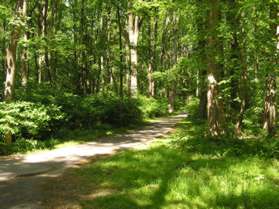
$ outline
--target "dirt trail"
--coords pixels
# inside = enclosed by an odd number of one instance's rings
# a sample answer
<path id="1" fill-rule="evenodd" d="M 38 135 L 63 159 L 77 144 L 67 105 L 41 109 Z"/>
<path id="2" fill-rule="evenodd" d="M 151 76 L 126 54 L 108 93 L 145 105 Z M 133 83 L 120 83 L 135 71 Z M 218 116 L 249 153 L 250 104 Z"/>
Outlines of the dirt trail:
<path id="1" fill-rule="evenodd" d="M 65 169 L 79 166 L 90 161 L 91 159 L 100 155 L 110 155 L 115 153 L 120 150 L 127 149 L 142 149 L 147 148 L 149 144 L 153 142 L 156 138 L 164 136 L 173 130 L 176 124 L 182 120 L 188 115 L 179 115 L 166 118 L 162 118 L 155 122 L 138 130 L 131 130 L 126 133 L 111 137 L 101 138 L 92 142 L 60 148 L 48 151 L 37 152 L 29 154 L 17 156 L 5 157 L 0 158 L 0 209 L 39 209 L 44 208 L 41 203 L 44 196 L 44 192 L 40 190 L 42 184 L 44 184 L 52 178 L 58 177 L 62 175 Z"/>

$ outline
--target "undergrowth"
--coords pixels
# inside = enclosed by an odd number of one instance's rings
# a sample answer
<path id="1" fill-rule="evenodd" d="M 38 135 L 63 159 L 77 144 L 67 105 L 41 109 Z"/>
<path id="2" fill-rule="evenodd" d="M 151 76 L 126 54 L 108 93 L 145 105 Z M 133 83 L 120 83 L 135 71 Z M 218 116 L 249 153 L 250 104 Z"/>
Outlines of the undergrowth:
<path id="1" fill-rule="evenodd" d="M 57 196 L 53 197 L 51 205 L 55 207 L 61 207 L 56 199 L 69 199 L 76 208 L 120 209 L 226 209 L 278 209 L 279 201 L 279 143 L 275 140 L 266 141 L 255 139 L 244 140 L 224 138 L 217 140 L 208 139 L 204 136 L 205 122 L 196 120 L 190 116 L 180 124 L 176 132 L 152 145 L 149 150 L 133 151 L 124 151 L 114 156 L 93 163 L 83 168 L 71 171 L 65 176 L 64 181 L 54 185 L 64 191 Z M 74 183 L 68 184 L 68 178 L 75 179 Z"/>

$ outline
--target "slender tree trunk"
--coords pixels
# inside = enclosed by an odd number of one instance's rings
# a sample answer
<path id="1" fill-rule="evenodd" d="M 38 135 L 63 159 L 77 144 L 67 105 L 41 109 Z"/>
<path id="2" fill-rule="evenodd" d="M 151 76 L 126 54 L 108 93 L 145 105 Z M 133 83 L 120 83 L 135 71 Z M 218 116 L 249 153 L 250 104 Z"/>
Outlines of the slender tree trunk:
<path id="1" fill-rule="evenodd" d="M 234 29 L 233 35 L 232 52 L 232 57 L 233 63 L 231 71 L 231 106 L 234 110 L 238 110 L 238 114 L 236 118 L 235 133 L 238 137 L 242 134 L 242 130 L 244 115 L 247 108 L 248 98 L 249 94 L 248 77 L 248 70 L 246 50 L 246 41 L 242 38 L 245 36 L 244 33 L 245 32 L 243 28 L 239 29 L 240 22 L 237 16 L 234 11 L 236 7 L 236 0 L 231 0 L 230 4 L 232 12 L 231 12 L 229 17 L 232 22 L 232 26 Z M 237 96 L 240 100 L 240 107 L 236 101 Z M 238 72 L 240 72 L 240 77 L 238 80 Z M 241 15 L 244 16 L 244 14 Z"/>
<path id="2" fill-rule="evenodd" d="M 127 92 L 130 98 L 131 95 L 132 97 L 131 92 L 131 56 L 129 44 L 129 40 L 128 39 L 125 45 L 126 53 L 126 54 L 125 58 L 126 62 L 128 65 L 127 69 L 129 69 L 129 71 L 126 75 L 126 80 L 128 92 Z"/>
<path id="3" fill-rule="evenodd" d="M 217 47 L 218 43 L 217 36 L 217 29 L 219 17 L 219 0 L 209 0 L 209 4 L 210 8 L 208 19 L 208 26 L 210 34 L 208 38 L 208 50 L 209 48 L 208 55 L 208 64 L 207 77 L 208 81 L 207 100 L 207 116 L 209 129 L 209 133 L 211 137 L 218 137 L 224 133 L 223 124 L 224 120 L 223 119 L 223 110 L 219 100 L 218 83 L 217 79 L 218 77 L 218 65 L 216 59 Z"/>
<path id="4" fill-rule="evenodd" d="M 25 31 L 23 39 L 24 41 L 24 45 L 21 54 L 21 85 L 24 87 L 26 87 L 28 82 L 28 52 L 26 44 L 27 44 L 28 39 L 28 35 L 26 31 Z M 25 18 L 27 15 L 27 0 L 24 0 L 23 3 L 22 10 L 22 14 Z"/>
<path id="5" fill-rule="evenodd" d="M 231 60 L 233 61 L 233 64 L 230 71 L 230 75 L 231 79 L 230 84 L 230 105 L 231 109 L 237 111 L 238 109 L 238 103 L 236 100 L 238 96 L 237 94 L 238 90 L 238 84 L 239 86 L 237 73 L 238 73 L 240 69 L 239 66 L 239 58 L 240 60 L 239 51 L 240 48 L 239 45 L 236 31 L 233 35 L 232 52 Z"/>
<path id="6" fill-rule="evenodd" d="M 235 132 L 237 135 L 241 135 L 244 116 L 246 109 L 248 98 L 248 93 L 249 89 L 248 84 L 248 73 L 247 71 L 248 69 L 245 56 L 244 51 L 243 49 L 240 49 L 240 55 L 241 65 L 242 69 L 241 76 L 239 84 L 239 97 L 241 101 L 240 106 L 240 110 L 237 119 L 235 127 Z"/>
<path id="7" fill-rule="evenodd" d="M 195 94 L 197 98 L 199 98 L 201 90 L 200 87 L 201 80 L 199 79 L 201 79 L 200 76 L 201 72 L 200 74 L 200 69 L 197 69 L 196 78 L 196 87 Z"/>
<path id="8" fill-rule="evenodd" d="M 264 127 L 267 131 L 269 136 L 274 136 L 276 132 L 276 127 L 277 117 L 276 119 L 277 111 L 276 96 L 277 92 L 276 77 L 276 73 L 274 69 L 271 69 L 267 76 L 266 93 L 264 111 Z M 271 25 L 271 34 L 276 34 L 276 38 L 277 42 L 274 48 L 274 52 L 279 51 L 279 27 L 276 23 L 277 22 L 273 21 L 276 22 Z M 271 5 L 271 19 L 274 20 L 278 19 L 279 15 L 278 11 L 278 7 L 275 3 Z M 271 65 L 275 67 L 278 62 L 278 60 L 271 58 Z M 275 57 L 277 56 L 272 55 L 271 56 L 271 57 Z"/>
<path id="9" fill-rule="evenodd" d="M 130 81 L 131 95 L 134 96 L 137 94 L 138 88 L 137 74 L 138 58 L 137 49 L 135 47 L 131 47 L 130 51 L 131 55 L 131 76 Z"/>
<path id="10" fill-rule="evenodd" d="M 131 70 L 130 75 L 131 73 L 130 84 L 131 88 L 130 90 L 131 92 L 129 93 L 133 96 L 135 96 L 137 94 L 138 90 L 137 71 L 138 65 L 138 53 L 137 48 L 139 33 L 139 18 L 138 16 L 133 14 L 131 10 L 128 15 L 128 30 L 130 46 L 130 52 L 131 66 Z"/>
<path id="11" fill-rule="evenodd" d="M 27 87 L 28 81 L 28 53 L 27 48 L 28 47 L 24 46 L 21 53 L 21 84 L 23 87 Z M 24 45 L 25 45 L 28 39 L 27 37 L 27 33 L 25 33 L 24 36 L 24 43 L 25 41 Z"/>
<path id="12" fill-rule="evenodd" d="M 46 80 L 50 82 L 51 84 L 52 80 L 52 76 L 51 73 L 49 52 L 48 44 L 49 43 L 46 43 L 44 49 L 44 60 L 46 72 Z M 48 34 L 48 20 L 47 22 L 48 14 L 49 0 L 45 0 L 44 7 L 44 17 L 43 15 L 44 21 L 43 19 L 44 27 L 44 37 L 46 40 L 46 42 L 47 42 Z"/>
<path id="13" fill-rule="evenodd" d="M 199 95 L 199 117 L 202 119 L 206 119 L 207 117 L 207 87 L 206 83 L 207 72 L 206 68 L 202 66 L 201 69 L 197 70 L 199 71 L 199 89 L 200 89 L 199 93 L 198 97 Z M 202 58 L 200 61 L 201 63 L 205 63 L 204 62 L 205 55 L 203 49 L 200 53 L 200 55 Z M 205 48 L 205 44 L 206 45 L 204 41 L 200 41 L 199 44 L 199 48 L 201 49 Z"/>
<path id="14" fill-rule="evenodd" d="M 199 100 L 200 98 L 199 107 L 199 117 L 202 119 L 206 119 L 207 117 L 207 96 L 206 79 L 206 69 L 200 69 L 200 89 Z"/>
<path id="15" fill-rule="evenodd" d="M 155 25 L 153 28 L 152 17 L 150 17 L 149 20 L 148 26 L 149 44 L 149 54 L 148 69 L 147 73 L 148 85 L 148 94 L 150 97 L 154 97 L 155 95 L 155 82 L 153 78 L 153 74 L 155 63 L 156 56 L 155 53 L 157 53 L 153 50 L 156 50 L 156 35 L 157 31 L 156 22 L 153 24 Z M 154 29 L 154 30 L 151 29 L 155 28 Z"/>
<path id="16" fill-rule="evenodd" d="M 168 90 L 168 111 L 170 114 L 174 113 L 175 107 L 174 108 L 175 102 L 175 91 L 174 89 L 176 88 L 172 87 L 170 87 L 172 88 Z"/>
<path id="17" fill-rule="evenodd" d="M 148 94 L 150 97 L 154 97 L 155 95 L 155 82 L 153 78 L 153 70 L 152 63 L 148 63 L 148 75 L 147 73 L 148 79 Z"/>
<path id="18" fill-rule="evenodd" d="M 269 74 L 267 80 L 266 89 L 267 87 L 266 93 L 264 111 L 264 129 L 266 129 L 269 135 L 272 136 L 275 134 L 276 130 L 276 87 L 276 76 L 272 74 Z"/>
<path id="19" fill-rule="evenodd" d="M 121 20 L 120 9 L 121 8 L 117 7 L 117 18 L 119 34 L 119 54 L 120 58 L 119 71 L 120 69 L 119 76 L 119 81 L 120 79 L 119 86 L 119 94 L 121 98 L 123 98 L 124 92 L 123 86 L 124 68 L 124 56 L 123 47 L 122 34 L 123 30 Z"/>
<path id="20" fill-rule="evenodd" d="M 205 66 L 206 66 L 206 54 L 205 50 L 207 42 L 205 35 L 206 33 L 206 17 L 201 16 L 197 18 L 196 23 L 198 26 L 198 38 L 199 36 L 198 46 L 197 57 L 199 58 L 200 68 L 199 70 L 198 68 L 199 78 L 199 96 L 198 94 L 199 100 L 199 118 L 204 119 L 208 118 L 207 117 L 207 70 Z M 200 6 L 200 3 L 197 3 L 197 6 Z M 205 3 L 204 1 L 203 4 Z"/>
<path id="21" fill-rule="evenodd" d="M 87 49 L 84 48 L 81 52 L 81 70 L 80 74 L 81 76 L 80 80 L 81 84 L 82 92 L 83 95 L 87 95 Z M 81 2 L 80 20 L 80 28 L 81 42 L 85 47 L 86 45 L 86 26 L 85 7 L 85 1 L 83 0 Z"/>
<path id="22" fill-rule="evenodd" d="M 47 37 L 47 26 L 48 6 L 48 0 L 43 0 L 43 1 L 39 3 L 39 16 L 38 25 L 39 31 L 38 33 L 42 40 L 43 40 L 44 46 L 39 50 L 38 63 L 38 83 L 40 84 L 44 81 L 47 76 L 49 77 L 48 79 L 50 79 L 49 67 L 48 52 L 48 50 L 45 42 Z"/>

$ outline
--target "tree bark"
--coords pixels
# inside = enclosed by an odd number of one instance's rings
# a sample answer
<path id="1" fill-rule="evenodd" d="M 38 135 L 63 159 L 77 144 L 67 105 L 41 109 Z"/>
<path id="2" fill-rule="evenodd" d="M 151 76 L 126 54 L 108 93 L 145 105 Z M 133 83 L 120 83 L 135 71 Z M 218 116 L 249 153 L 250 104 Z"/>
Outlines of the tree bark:
<path id="1" fill-rule="evenodd" d="M 47 48 L 46 43 L 43 43 L 44 46 L 39 50 L 38 63 L 38 83 L 41 84 L 44 79 L 45 81 L 45 77 L 48 76 L 50 80 L 50 76 L 49 67 L 48 52 Z M 43 41 L 44 42 L 46 41 L 47 35 L 47 26 L 48 6 L 48 0 L 43 0 L 43 2 L 40 2 L 39 5 L 39 19 L 38 21 L 39 35 Z"/>
<path id="2" fill-rule="evenodd" d="M 130 57 L 131 61 L 130 80 L 130 93 L 132 96 L 136 96 L 138 91 L 137 71 L 138 65 L 138 53 L 137 48 L 139 33 L 139 18 L 136 14 L 135 16 L 131 10 L 128 15 L 128 30 L 130 46 Z"/>
<path id="3" fill-rule="evenodd" d="M 240 103 L 240 108 L 236 123 L 235 128 L 235 132 L 238 136 L 242 134 L 242 130 L 244 115 L 247 107 L 248 97 L 248 93 L 249 89 L 248 84 L 248 73 L 247 71 L 248 69 L 244 54 L 244 49 L 240 49 L 240 55 L 241 65 L 242 69 L 241 76 L 239 83 L 239 97 L 241 102 Z"/>
<path id="4" fill-rule="evenodd" d="M 157 27 L 157 20 L 155 19 L 154 27 L 152 27 L 153 25 L 152 20 L 152 16 L 151 18 L 150 16 L 148 25 L 148 29 L 149 41 L 148 39 L 149 45 L 149 57 L 147 74 L 148 84 L 148 94 L 150 97 L 154 97 L 155 95 L 155 82 L 153 78 L 153 73 L 155 65 L 156 59 L 156 45 Z M 155 30 L 152 30 L 153 29 Z"/>
<path id="5" fill-rule="evenodd" d="M 6 77 L 4 95 L 4 100 L 9 102 L 13 100 L 14 96 L 15 77 L 16 69 L 16 55 L 17 41 L 16 34 L 13 34 L 11 40 L 10 45 L 6 50 Z"/>
<path id="6" fill-rule="evenodd" d="M 168 111 L 170 114 L 174 113 L 175 107 L 174 108 L 175 102 L 175 92 L 174 88 L 172 88 L 168 90 Z"/>
<path id="7" fill-rule="evenodd" d="M 200 16 L 199 16 L 196 21 L 198 28 L 197 34 L 199 39 L 197 44 L 198 46 L 197 55 L 200 66 L 198 70 L 199 78 L 198 86 L 197 89 L 199 89 L 199 93 L 197 93 L 197 95 L 199 99 L 199 118 L 202 119 L 206 119 L 207 117 L 207 80 L 206 55 L 206 51 L 205 49 L 207 44 L 206 35 L 205 37 L 206 31 L 206 26 L 207 20 L 206 22 L 206 17 Z M 202 6 L 197 1 L 197 7 Z M 202 3 L 205 4 L 204 0 Z"/>
<path id="8" fill-rule="evenodd" d="M 28 51 L 26 46 L 25 46 L 27 41 L 28 41 L 27 33 L 25 33 L 24 36 L 24 43 L 25 41 L 21 54 L 21 83 L 22 87 L 27 87 L 28 81 Z"/>
<path id="9" fill-rule="evenodd" d="M 28 39 L 28 35 L 26 30 L 24 33 L 23 39 L 24 43 L 21 54 L 21 84 L 23 87 L 27 87 L 28 79 L 28 53 L 27 46 L 26 46 Z M 25 0 L 23 1 L 22 12 L 22 16 L 26 18 L 27 14 L 27 0 Z M 25 23 L 27 24 L 27 22 L 25 19 Z"/>
<path id="10" fill-rule="evenodd" d="M 217 29 L 219 17 L 219 0 L 209 0 L 210 12 L 209 10 L 208 23 L 209 32 L 208 43 L 208 50 L 209 48 L 207 60 L 208 64 L 207 75 L 208 82 L 207 99 L 207 115 L 209 130 L 209 135 L 214 138 L 224 134 L 223 123 L 224 123 L 223 116 L 223 110 L 222 106 L 219 101 L 218 82 L 217 80 L 218 76 L 218 64 L 216 60 L 218 40 L 217 35 Z"/>
<path id="11" fill-rule="evenodd" d="M 123 30 L 121 20 L 121 18 L 120 9 L 118 5 L 117 10 L 117 18 L 119 34 L 119 57 L 120 61 L 119 68 L 120 72 L 119 73 L 119 81 L 120 79 L 119 88 L 119 94 L 121 98 L 123 98 L 124 92 L 123 84 L 124 74 L 124 56 L 123 45 L 122 36 Z"/>
<path id="12" fill-rule="evenodd" d="M 239 137 L 242 133 L 242 128 L 244 116 L 247 107 L 248 99 L 249 86 L 248 85 L 248 73 L 247 56 L 245 46 L 246 48 L 246 42 L 244 38 L 245 36 L 245 29 L 240 24 L 240 20 L 237 14 L 238 9 L 236 0 L 231 0 L 227 2 L 229 9 L 227 18 L 230 23 L 232 30 L 231 57 L 230 55 L 230 68 L 229 72 L 230 80 L 230 100 L 229 102 L 230 106 L 230 110 L 234 113 L 233 116 L 236 115 L 233 119 L 235 120 L 235 134 Z M 242 12 L 240 17 L 244 17 L 244 12 Z M 236 100 L 240 98 L 240 102 Z"/>
<path id="13" fill-rule="evenodd" d="M 267 77 L 266 88 L 266 92 L 264 110 L 264 129 L 267 130 L 269 136 L 274 136 L 276 132 L 277 114 L 276 94 L 277 94 L 276 76 L 276 72 L 275 69 L 270 69 Z M 274 44 L 275 46 L 273 51 L 276 53 L 276 50 L 278 53 L 279 47 L 279 27 L 276 23 L 271 24 L 271 34 L 276 34 L 275 36 L 277 41 L 278 42 Z M 271 5 L 271 17 L 272 21 L 277 19 L 279 15 L 278 11 L 278 7 L 275 3 Z M 271 58 L 271 65 L 275 67 L 278 62 L 279 61 L 275 58 L 276 59 Z M 272 57 L 276 57 L 277 56 L 272 55 L 270 56 Z"/>
<path id="14" fill-rule="evenodd" d="M 6 77 L 4 93 L 4 100 L 9 102 L 13 100 L 14 96 L 15 77 L 16 71 L 16 55 L 17 47 L 20 35 L 20 28 L 19 26 L 15 26 L 12 31 L 11 34 L 9 46 L 6 49 L 6 58 L 5 56 L 6 64 Z M 26 0 L 18 0 L 16 4 L 16 9 L 15 14 L 16 14 L 15 18 L 18 19 L 23 19 L 26 14 L 26 9 L 27 3 L 26 5 Z"/>
<path id="15" fill-rule="evenodd" d="M 276 130 L 276 89 L 276 76 L 272 74 L 269 74 L 267 80 L 266 89 L 267 87 L 266 93 L 264 109 L 264 129 L 267 130 L 268 134 L 271 136 L 273 136 L 275 134 Z"/>
<path id="16" fill-rule="evenodd" d="M 17 47 L 19 39 L 20 33 L 20 28 L 19 26 L 15 26 L 12 31 L 11 34 L 10 41 L 9 45 L 6 50 L 6 58 L 5 56 L 6 64 L 6 76 L 4 92 L 4 100 L 7 102 L 11 102 L 14 98 L 15 79 L 16 69 L 16 57 Z M 24 12 L 26 9 L 26 0 L 18 0 L 16 4 L 15 18 L 18 19 L 23 19 L 24 21 Z M 11 132 L 7 132 L 4 136 L 4 142 L 8 144 L 12 144 L 12 134 Z"/>

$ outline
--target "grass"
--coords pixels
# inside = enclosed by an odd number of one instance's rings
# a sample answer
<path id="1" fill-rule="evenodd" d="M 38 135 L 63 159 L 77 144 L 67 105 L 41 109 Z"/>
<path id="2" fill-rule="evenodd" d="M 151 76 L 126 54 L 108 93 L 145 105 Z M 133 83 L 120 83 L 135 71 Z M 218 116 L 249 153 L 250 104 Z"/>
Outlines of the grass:
<path id="1" fill-rule="evenodd" d="M 123 151 L 116 155 L 99 160 L 82 168 L 71 171 L 55 184 L 48 184 L 56 187 L 49 190 L 57 189 L 50 202 L 54 208 L 61 208 L 68 201 L 72 207 L 66 208 L 103 209 L 223 209 L 227 208 L 236 209 L 279 209 L 279 154 L 278 143 L 224 139 L 215 141 L 204 138 L 202 134 L 205 125 L 201 122 L 188 119 L 179 126 L 176 133 L 159 141 L 148 150 L 134 151 Z"/>

